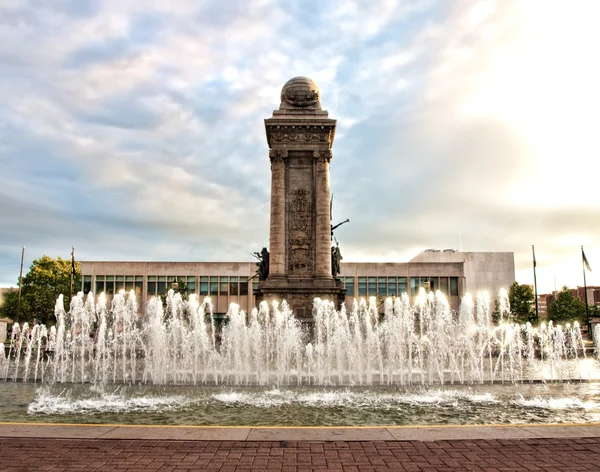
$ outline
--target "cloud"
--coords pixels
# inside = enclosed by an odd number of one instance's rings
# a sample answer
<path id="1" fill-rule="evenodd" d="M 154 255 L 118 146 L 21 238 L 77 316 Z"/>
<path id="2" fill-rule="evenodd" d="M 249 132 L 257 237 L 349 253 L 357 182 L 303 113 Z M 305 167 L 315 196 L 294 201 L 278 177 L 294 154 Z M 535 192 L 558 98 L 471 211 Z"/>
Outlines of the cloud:
<path id="1" fill-rule="evenodd" d="M 461 234 L 464 249 L 515 251 L 519 281 L 529 282 L 530 244 L 540 248 L 539 265 L 562 274 L 567 284 L 579 283 L 579 274 L 571 266 L 579 245 L 585 243 L 589 261 L 600 260 L 600 248 L 595 242 L 599 209 L 592 185 L 581 185 L 581 180 L 598 170 L 594 122 L 600 100 L 596 85 L 600 76 L 592 45 L 598 44 L 593 11 L 567 9 L 558 2 L 380 1 L 293 2 L 276 0 L 217 2 L 151 0 L 143 4 L 113 0 L 44 2 L 11 1 L 0 6 L 0 196 L 0 284 L 13 284 L 23 243 L 30 259 L 45 253 L 59 256 L 75 242 L 80 259 L 246 260 L 248 252 L 268 244 L 270 173 L 263 121 L 279 104 L 279 91 L 284 82 L 296 75 L 310 75 L 321 87 L 324 106 L 338 122 L 331 172 L 335 220 L 352 219 L 337 231 L 346 260 L 406 260 L 427 247 L 458 247 Z M 550 278 L 541 276 L 547 290 Z"/>

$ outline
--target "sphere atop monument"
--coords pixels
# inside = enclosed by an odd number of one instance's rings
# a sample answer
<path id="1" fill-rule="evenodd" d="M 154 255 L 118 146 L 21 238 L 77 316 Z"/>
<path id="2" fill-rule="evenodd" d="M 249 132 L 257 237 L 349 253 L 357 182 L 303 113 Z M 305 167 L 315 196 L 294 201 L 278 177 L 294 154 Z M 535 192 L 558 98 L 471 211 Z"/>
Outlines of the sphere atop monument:
<path id="1" fill-rule="evenodd" d="M 318 87 L 314 81 L 307 77 L 294 77 L 285 83 L 281 92 L 281 102 L 280 109 L 314 109 L 321 110 L 320 97 L 320 92 Z"/>

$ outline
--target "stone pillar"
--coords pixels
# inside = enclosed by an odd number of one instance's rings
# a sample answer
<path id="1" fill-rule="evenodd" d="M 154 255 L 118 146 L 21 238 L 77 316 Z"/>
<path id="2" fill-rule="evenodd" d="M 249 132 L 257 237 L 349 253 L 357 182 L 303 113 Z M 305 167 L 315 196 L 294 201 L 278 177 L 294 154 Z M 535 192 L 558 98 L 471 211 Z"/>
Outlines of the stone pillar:
<path id="1" fill-rule="evenodd" d="M 254 292 L 257 302 L 286 301 L 296 316 L 304 322 L 309 323 L 313 321 L 313 300 L 317 298 L 333 301 L 339 306 L 344 300 L 346 290 L 341 282 L 331 275 L 331 232 L 329 166 L 336 127 L 336 123 L 321 106 L 319 89 L 311 79 L 304 77 L 294 77 L 282 87 L 280 108 L 273 111 L 273 117 L 265 119 L 265 128 L 271 163 L 270 261 L 269 277 L 258 282 L 258 287 Z"/>
<path id="2" fill-rule="evenodd" d="M 286 207 L 285 198 L 285 161 L 288 152 L 279 150 L 270 150 L 269 155 L 271 162 L 271 170 L 272 174 L 271 185 L 270 241 L 270 258 L 269 277 L 284 277 L 286 272 L 285 255 L 285 211 Z"/>
<path id="3" fill-rule="evenodd" d="M 316 192 L 315 199 L 316 223 L 315 234 L 316 257 L 315 272 L 315 276 L 319 278 L 332 278 L 331 259 L 331 234 L 330 201 L 329 165 L 332 155 L 331 150 L 321 150 L 314 153 L 316 159 L 315 166 L 315 188 Z"/>

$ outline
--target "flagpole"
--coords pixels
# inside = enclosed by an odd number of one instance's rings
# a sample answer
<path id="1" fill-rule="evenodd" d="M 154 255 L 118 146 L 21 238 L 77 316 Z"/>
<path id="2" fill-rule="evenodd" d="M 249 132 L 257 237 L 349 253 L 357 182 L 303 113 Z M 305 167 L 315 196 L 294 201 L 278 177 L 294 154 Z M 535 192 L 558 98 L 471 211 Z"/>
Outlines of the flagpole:
<path id="1" fill-rule="evenodd" d="M 72 247 L 71 259 L 72 263 L 70 282 L 70 300 L 72 300 L 73 296 L 73 280 L 75 263 L 74 254 L 75 247 L 73 246 Z"/>
<path id="2" fill-rule="evenodd" d="M 22 277 L 24 261 L 24 258 L 25 246 L 22 246 L 22 253 L 20 269 L 19 283 L 18 298 L 18 306 L 16 319 L 16 323 L 20 322 L 19 321 L 21 299 Z"/>
<path id="3" fill-rule="evenodd" d="M 585 263 L 587 260 L 584 253 L 583 246 L 581 246 L 582 256 L 582 265 L 584 285 L 584 298 L 586 309 L 586 322 L 588 329 L 588 336 L 591 340 L 592 334 L 590 321 L 589 314 L 588 299 L 587 292 L 586 275 L 585 273 L 586 269 L 586 265 Z"/>
<path id="4" fill-rule="evenodd" d="M 536 321 L 539 321 L 539 317 L 538 298 L 537 286 L 536 271 L 536 263 L 534 245 L 532 245 L 533 263 L 534 285 L 535 308 L 536 317 Z"/>

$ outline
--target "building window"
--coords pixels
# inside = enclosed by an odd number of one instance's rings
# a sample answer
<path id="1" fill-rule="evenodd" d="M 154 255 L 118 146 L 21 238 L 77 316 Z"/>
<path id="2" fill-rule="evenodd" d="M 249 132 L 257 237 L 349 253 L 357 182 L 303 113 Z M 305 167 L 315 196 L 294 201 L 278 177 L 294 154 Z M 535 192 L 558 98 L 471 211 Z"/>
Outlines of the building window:
<path id="1" fill-rule="evenodd" d="M 345 277 L 344 279 L 345 287 L 347 290 L 346 296 L 350 296 L 354 297 L 355 296 L 354 289 L 354 277 Z"/>
<path id="2" fill-rule="evenodd" d="M 222 277 L 219 277 L 220 281 L 220 295 L 228 295 L 229 291 L 229 277 L 224 276 L 220 276 Z"/>
<path id="3" fill-rule="evenodd" d="M 238 277 L 231 276 L 229 279 L 229 294 L 233 296 L 237 296 L 239 292 L 238 287 Z"/>
<path id="4" fill-rule="evenodd" d="M 106 295 L 110 295 L 110 296 L 114 295 L 115 291 L 115 281 L 114 283 L 115 276 L 111 276 L 107 275 L 106 277 L 105 275 L 105 286 L 104 291 Z"/>
<path id="5" fill-rule="evenodd" d="M 439 287 L 438 278 L 436 277 L 429 277 L 429 285 L 430 291 L 435 292 Z"/>
<path id="6" fill-rule="evenodd" d="M 92 287 L 92 276 L 90 275 L 84 275 L 83 278 L 82 285 L 82 289 L 84 293 L 84 294 L 88 294 L 91 291 Z"/>
<path id="7" fill-rule="evenodd" d="M 252 284 L 253 292 L 253 294 L 255 290 L 258 290 L 258 280 L 257 282 L 255 278 Z"/>
<path id="8" fill-rule="evenodd" d="M 125 277 L 123 276 L 116 276 L 115 279 L 116 284 L 115 285 L 115 293 L 117 293 L 121 290 L 125 290 Z"/>
<path id="9" fill-rule="evenodd" d="M 457 296 L 459 295 L 458 284 L 458 277 L 451 277 L 450 280 L 450 295 L 453 296 Z"/>
<path id="10" fill-rule="evenodd" d="M 403 293 L 407 293 L 407 281 L 406 277 L 398 277 L 398 292 L 397 290 L 398 295 L 401 295 Z"/>
<path id="11" fill-rule="evenodd" d="M 158 276 L 157 279 L 157 294 L 160 295 L 165 295 L 169 287 L 167 289 L 167 277 L 165 276 Z"/>
<path id="12" fill-rule="evenodd" d="M 134 281 L 134 290 L 137 298 L 142 296 L 143 279 L 145 278 L 142 276 L 135 276 Z"/>
<path id="13" fill-rule="evenodd" d="M 368 296 L 375 296 L 377 293 L 377 278 L 375 277 L 368 277 L 368 284 L 367 288 Z"/>
<path id="14" fill-rule="evenodd" d="M 157 282 L 157 277 L 155 276 L 148 276 L 147 281 L 147 297 L 156 296 Z"/>
<path id="15" fill-rule="evenodd" d="M 396 296 L 397 294 L 397 278 L 395 277 L 388 277 L 387 282 L 388 295 L 391 296 Z"/>
<path id="16" fill-rule="evenodd" d="M 248 294 L 248 278 L 246 277 L 240 277 L 239 282 L 240 283 L 239 290 L 239 295 L 242 296 L 247 296 Z"/>
<path id="17" fill-rule="evenodd" d="M 367 277 L 358 277 L 358 296 L 361 297 L 366 297 L 367 295 Z"/>
<path id="18" fill-rule="evenodd" d="M 104 292 L 105 285 L 104 283 L 105 279 L 105 275 L 98 276 L 98 274 L 95 278 L 95 293 L 98 294 Z"/>
<path id="19" fill-rule="evenodd" d="M 210 276 L 210 290 L 209 295 L 212 296 L 218 296 L 218 277 L 214 276 Z"/>
<path id="20" fill-rule="evenodd" d="M 200 276 L 199 294 L 203 296 L 208 296 L 209 292 L 209 277 L 207 276 Z"/>
<path id="21" fill-rule="evenodd" d="M 446 277 L 440 277 L 439 282 L 439 290 L 447 296 L 448 294 L 448 278 Z"/>
<path id="22" fill-rule="evenodd" d="M 192 294 L 196 293 L 196 276 L 187 276 L 187 278 L 183 277 L 184 280 L 186 280 L 186 286 L 188 294 Z"/>
<path id="23" fill-rule="evenodd" d="M 387 278 L 385 277 L 378 277 L 378 281 L 377 294 L 379 296 L 386 297 L 387 295 Z"/>
<path id="24" fill-rule="evenodd" d="M 417 277 L 411 277 L 410 283 L 411 287 L 411 296 L 415 296 L 418 294 L 419 290 L 419 278 Z"/>
<path id="25" fill-rule="evenodd" d="M 134 283 L 134 276 L 125 276 L 125 283 L 124 287 L 127 292 L 128 292 L 133 289 Z"/>

